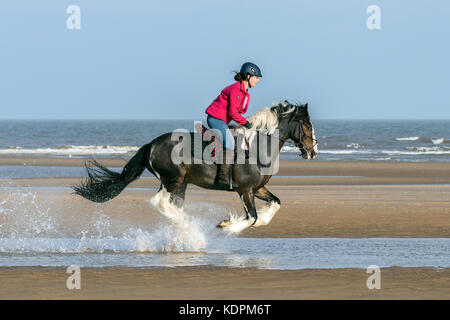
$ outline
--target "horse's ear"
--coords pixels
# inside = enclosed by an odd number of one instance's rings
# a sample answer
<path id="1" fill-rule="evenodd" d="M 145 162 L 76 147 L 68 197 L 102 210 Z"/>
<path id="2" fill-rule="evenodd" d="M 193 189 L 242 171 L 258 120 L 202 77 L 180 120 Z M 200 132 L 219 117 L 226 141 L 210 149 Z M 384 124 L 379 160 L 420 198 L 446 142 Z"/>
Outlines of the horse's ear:
<path id="1" fill-rule="evenodd" d="M 308 103 L 305 104 L 305 109 L 308 110 Z"/>

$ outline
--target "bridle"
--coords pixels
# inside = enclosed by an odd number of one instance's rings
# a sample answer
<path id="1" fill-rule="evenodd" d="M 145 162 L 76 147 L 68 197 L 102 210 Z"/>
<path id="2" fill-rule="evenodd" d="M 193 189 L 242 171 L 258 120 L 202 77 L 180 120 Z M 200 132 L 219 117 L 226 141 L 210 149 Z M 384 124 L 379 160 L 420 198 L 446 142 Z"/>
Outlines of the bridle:
<path id="1" fill-rule="evenodd" d="M 298 128 L 299 134 L 298 142 L 293 141 L 295 142 L 294 143 L 300 150 L 302 154 L 302 155 L 308 152 L 305 147 L 302 141 L 304 137 L 307 137 L 311 139 L 313 143 L 313 145 L 311 149 L 313 149 L 318 145 L 318 141 L 311 136 L 306 135 L 305 130 L 304 132 L 303 125 L 304 125 L 309 128 L 312 132 L 312 127 L 307 123 L 303 120 L 299 119 L 301 120 L 296 120 L 298 121 L 297 125 L 294 130 L 296 131 Z M 280 139 L 283 143 L 284 144 L 289 138 L 289 137 L 285 139 L 280 138 Z M 283 113 L 279 115 L 282 117 L 285 117 L 289 115 Z M 308 115 L 308 119 L 309 121 L 309 117 Z"/>
<path id="2" fill-rule="evenodd" d="M 303 125 L 307 126 L 312 132 L 312 128 L 303 120 L 298 120 L 297 126 L 295 127 L 294 132 L 298 130 L 299 133 L 298 142 L 293 141 L 295 145 L 300 149 L 301 155 L 302 156 L 305 154 L 309 155 L 311 152 L 310 150 L 315 148 L 318 145 L 317 140 L 312 137 L 308 136 L 303 129 Z M 312 140 L 313 144 L 312 148 L 306 148 L 302 141 L 304 137 L 307 137 Z"/>
<path id="3" fill-rule="evenodd" d="M 310 138 L 313 142 L 312 150 L 313 149 L 318 145 L 318 141 L 311 136 L 312 137 L 307 136 L 305 132 L 304 133 L 303 125 L 304 125 L 309 128 L 312 132 L 312 128 L 306 123 L 302 120 L 299 120 L 298 123 L 300 134 L 299 140 L 299 144 L 302 144 L 302 146 L 301 147 L 297 145 L 299 148 L 304 150 L 305 148 L 303 144 L 302 142 L 302 138 L 306 136 L 306 137 Z"/>

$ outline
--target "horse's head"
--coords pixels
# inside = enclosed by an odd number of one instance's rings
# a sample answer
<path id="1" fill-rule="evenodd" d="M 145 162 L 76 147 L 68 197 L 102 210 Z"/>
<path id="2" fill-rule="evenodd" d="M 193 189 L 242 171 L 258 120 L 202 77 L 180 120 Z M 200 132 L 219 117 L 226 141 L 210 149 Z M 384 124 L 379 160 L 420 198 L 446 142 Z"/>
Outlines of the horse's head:
<path id="1" fill-rule="evenodd" d="M 280 138 L 284 140 L 292 140 L 296 146 L 301 150 L 301 156 L 305 159 L 313 159 L 317 156 L 318 152 L 317 148 L 318 144 L 315 137 L 314 128 L 309 116 L 308 109 L 308 104 L 302 105 L 293 105 L 286 100 L 271 108 L 271 110 L 276 112 L 278 117 L 278 127 L 280 131 Z"/>

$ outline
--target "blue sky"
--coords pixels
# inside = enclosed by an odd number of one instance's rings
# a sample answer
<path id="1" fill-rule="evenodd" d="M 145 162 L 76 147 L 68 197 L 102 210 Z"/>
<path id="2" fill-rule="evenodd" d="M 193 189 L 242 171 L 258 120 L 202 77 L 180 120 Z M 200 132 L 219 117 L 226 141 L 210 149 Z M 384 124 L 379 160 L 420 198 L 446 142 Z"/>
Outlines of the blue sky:
<path id="1" fill-rule="evenodd" d="M 0 3 L 0 119 L 203 119 L 205 109 L 222 89 L 233 82 L 233 70 L 238 70 L 243 62 L 251 61 L 261 66 L 263 77 L 257 87 L 250 89 L 251 99 L 246 117 L 277 99 L 290 99 L 309 103 L 312 119 L 450 119 L 450 2 L 444 0 L 422 1 L 341 0 L 290 1 L 256 0 L 177 1 L 133 0 L 126 1 L 86 0 L 5 0 Z M 69 30 L 66 26 L 68 5 L 78 5 L 81 10 L 81 30 Z M 381 10 L 381 30 L 369 30 L 366 26 L 368 5 L 378 5 Z"/>

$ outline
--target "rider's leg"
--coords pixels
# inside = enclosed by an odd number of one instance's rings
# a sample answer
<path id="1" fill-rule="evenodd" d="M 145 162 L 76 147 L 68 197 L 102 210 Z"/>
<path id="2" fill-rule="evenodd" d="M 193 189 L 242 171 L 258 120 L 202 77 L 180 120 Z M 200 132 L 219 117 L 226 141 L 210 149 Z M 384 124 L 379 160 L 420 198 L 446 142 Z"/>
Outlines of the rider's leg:
<path id="1" fill-rule="evenodd" d="M 208 116 L 207 121 L 210 128 L 219 130 L 222 134 L 222 137 L 224 149 L 223 157 L 223 163 L 218 165 L 218 185 L 222 185 L 229 189 L 232 189 L 231 172 L 231 167 L 234 160 L 234 138 L 229 129 L 227 124 L 224 121 Z"/>
<path id="2" fill-rule="evenodd" d="M 223 157 L 224 157 L 224 163 L 218 165 L 218 178 L 217 183 L 220 185 L 226 186 L 227 189 L 233 189 L 231 176 L 232 174 L 232 166 L 234 154 L 234 150 L 225 149 Z"/>

